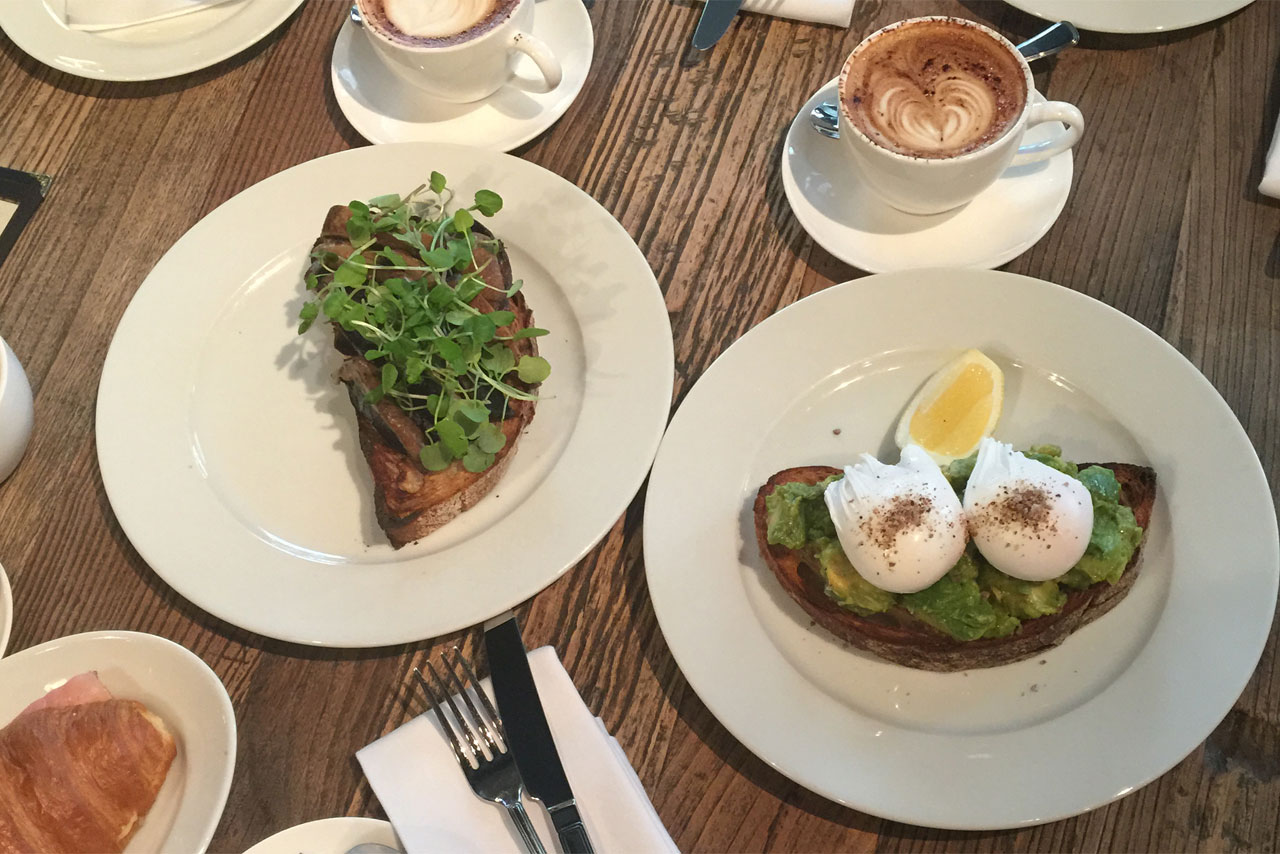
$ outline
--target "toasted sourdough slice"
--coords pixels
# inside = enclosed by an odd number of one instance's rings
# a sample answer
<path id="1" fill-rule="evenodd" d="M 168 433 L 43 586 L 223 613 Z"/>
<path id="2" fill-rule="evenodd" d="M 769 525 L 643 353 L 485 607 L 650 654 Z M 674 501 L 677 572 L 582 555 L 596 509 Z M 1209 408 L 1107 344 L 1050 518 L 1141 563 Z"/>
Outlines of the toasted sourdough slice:
<path id="1" fill-rule="evenodd" d="M 428 535 L 471 507 L 493 489 L 508 468 L 522 434 L 534 416 L 535 401 L 510 399 L 506 418 L 498 424 L 507 440 L 490 467 L 479 474 L 467 471 L 458 460 L 440 472 L 430 472 L 419 463 L 419 453 L 424 443 L 423 429 L 387 397 L 375 404 L 366 403 L 365 394 L 380 384 L 380 371 L 362 355 L 371 345 L 334 323 L 335 345 L 346 359 L 337 376 L 345 384 L 357 416 L 360 447 L 373 476 L 376 519 L 395 549 Z M 505 248 L 495 255 L 479 245 L 474 252 L 475 264 L 487 284 L 501 291 L 485 289 L 470 304 L 482 312 L 509 310 L 516 316 L 510 324 L 497 330 L 502 336 L 533 325 L 533 316 L 521 292 L 509 298 L 502 292 L 510 288 L 514 280 Z M 354 251 L 345 228 L 352 211 L 346 206 L 330 208 L 313 251 L 332 251 L 345 259 Z M 415 250 L 391 236 L 380 233 L 377 244 L 363 254 L 370 264 L 379 248 L 389 246 L 413 261 Z M 535 337 L 507 342 L 517 361 L 524 355 L 538 355 Z M 477 222 L 472 231 L 490 238 L 494 235 Z"/>
<path id="2" fill-rule="evenodd" d="M 1065 606 L 1057 613 L 1023 621 L 1018 630 L 1007 637 L 959 641 L 920 621 L 898 605 L 883 613 L 863 617 L 838 605 L 825 594 L 823 576 L 802 552 L 767 543 L 766 498 L 782 483 L 797 482 L 813 485 L 842 471 L 829 466 L 809 466 L 786 469 L 775 474 L 759 489 L 753 506 L 758 549 L 784 589 L 817 623 L 845 641 L 889 661 L 914 668 L 937 671 L 955 671 L 998 666 L 1031 657 L 1063 642 L 1071 633 L 1109 611 L 1125 597 L 1139 573 L 1142 546 L 1141 542 L 1115 585 L 1102 581 L 1082 590 L 1068 591 Z M 1145 538 L 1155 498 L 1156 474 L 1151 468 L 1121 463 L 1081 464 L 1080 468 L 1098 464 L 1113 471 L 1121 487 L 1121 503 L 1131 508 Z"/>

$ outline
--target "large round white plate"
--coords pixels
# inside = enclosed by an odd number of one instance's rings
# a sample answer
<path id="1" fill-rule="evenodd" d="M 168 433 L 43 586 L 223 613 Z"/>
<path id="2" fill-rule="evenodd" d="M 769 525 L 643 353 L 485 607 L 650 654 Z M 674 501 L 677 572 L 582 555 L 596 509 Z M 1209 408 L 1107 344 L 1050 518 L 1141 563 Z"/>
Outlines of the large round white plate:
<path id="1" fill-rule="evenodd" d="M 376 846 L 386 846 L 396 851 L 402 850 L 392 827 L 388 821 L 359 817 L 338 817 L 312 821 L 285 829 L 263 840 L 248 850 L 244 854 L 347 854 L 354 849 L 357 854 L 376 854 L 380 849 Z"/>
<path id="2" fill-rule="evenodd" d="M 974 270 L 928 270 L 874 276 L 823 291 L 777 313 L 736 342 L 705 372 L 676 413 L 655 463 L 646 500 L 644 547 L 650 592 L 665 638 L 687 679 L 716 717 L 744 744 L 788 777 L 819 793 L 865 812 L 913 824 L 962 829 L 1000 828 L 1055 820 L 1102 805 L 1155 779 L 1193 750 L 1231 708 L 1253 671 L 1269 632 L 1280 573 L 1275 511 L 1257 455 L 1229 408 L 1205 378 L 1166 342 L 1122 313 L 1073 291 L 1023 276 Z M 931 373 L 967 347 L 979 347 L 1003 367 L 1006 379 L 1004 411 L 996 436 L 1017 445 L 1052 441 L 1078 461 L 1126 461 L 1154 466 L 1160 483 L 1140 576 L 1122 604 L 1038 658 L 998 668 L 946 674 L 911 670 L 847 648 L 819 627 L 784 593 L 758 554 L 751 513 L 756 490 L 772 473 L 794 465 L 847 463 L 864 450 L 894 459 L 893 428 L 911 395 Z"/>
<path id="3" fill-rule="evenodd" d="M 147 24 L 106 31 L 88 32 L 67 29 L 48 4 L 58 0 L 8 0 L 0 3 L 0 28 L 24 51 L 46 65 L 76 76 L 114 81 L 141 81 L 174 77 L 202 69 L 245 50 L 274 30 L 292 14 L 303 0 L 235 0 L 181 16 Z"/>
<path id="4" fill-rule="evenodd" d="M 236 752 L 236 726 L 231 702 L 220 680 L 202 660 L 180 645 L 156 636 L 131 632 L 99 631 L 60 638 L 22 651 L 0 661 L 0 725 L 10 722 L 24 707 L 77 674 L 93 670 L 116 698 L 138 700 L 163 719 L 177 743 L 177 754 L 154 804 L 125 852 L 204 852 L 218 824 L 231 784 Z"/>
<path id="5" fill-rule="evenodd" d="M 832 255 L 867 272 L 883 272 L 941 265 L 986 268 L 999 267 L 1028 250 L 1046 234 L 1061 214 L 1070 193 L 1073 171 L 1073 155 L 1069 149 L 1041 163 L 1009 168 L 988 188 L 963 207 L 933 215 L 911 215 L 889 206 L 864 184 L 840 140 L 823 137 L 811 127 L 810 114 L 821 102 L 837 100 L 837 79 L 832 79 L 809 98 L 794 119 L 786 136 L 781 162 L 783 185 L 789 204 L 805 231 Z M 1045 141 L 1063 127 L 1056 121 L 1028 129 L 1025 139 L 1029 143 Z"/>
<path id="6" fill-rule="evenodd" d="M 1012 6 L 1049 21 L 1069 20 L 1080 29 L 1116 33 L 1151 33 L 1191 27 L 1224 17 L 1250 4 L 1253 0 L 1006 0 Z"/>
<path id="7" fill-rule="evenodd" d="M 12 626 L 14 606 L 10 584 L 3 566 L 0 566 L 0 656 L 3 656 L 8 644 Z"/>
<path id="8" fill-rule="evenodd" d="M 335 40 L 329 75 L 338 107 L 355 129 L 369 141 L 380 144 L 409 141 L 447 142 L 471 145 L 506 152 L 526 143 L 552 126 L 568 109 L 582 90 L 593 59 L 594 39 L 591 21 L 582 0 L 537 0 L 533 34 L 544 40 L 560 61 L 565 74 L 559 86 L 548 92 L 536 66 L 526 56 L 518 59 L 513 80 L 490 97 L 472 104 L 447 104 L 403 82 L 390 71 L 355 24 L 345 21 Z"/>
<path id="9" fill-rule="evenodd" d="M 672 340 L 663 298 L 643 255 L 619 224 L 585 193 L 551 172 L 512 156 L 454 146 L 410 143 L 349 150 L 296 166 L 244 191 L 208 215 L 177 242 L 143 282 L 120 323 L 104 364 L 97 409 L 97 447 L 106 492 L 127 536 L 158 574 L 191 601 L 226 621 L 277 639 L 332 646 L 377 646 L 428 638 L 476 624 L 534 595 L 580 559 L 613 525 L 645 478 L 669 411 L 673 371 Z M 477 505 L 416 544 L 394 551 L 374 522 L 371 478 L 358 446 L 355 418 L 344 388 L 332 378 L 339 361 L 324 323 L 299 338 L 295 332 L 309 250 L 331 205 L 414 188 L 434 170 L 442 172 L 465 200 L 479 188 L 493 189 L 506 203 L 491 225 L 505 243 L 538 325 L 552 331 L 538 345 L 554 367 L 531 425 L 500 484 Z"/>

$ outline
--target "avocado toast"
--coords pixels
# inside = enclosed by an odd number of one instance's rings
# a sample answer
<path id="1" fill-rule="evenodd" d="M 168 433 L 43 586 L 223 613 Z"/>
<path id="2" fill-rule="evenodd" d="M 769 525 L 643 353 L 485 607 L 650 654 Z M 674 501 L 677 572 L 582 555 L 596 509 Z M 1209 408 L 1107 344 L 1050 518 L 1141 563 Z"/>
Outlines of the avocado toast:
<path id="1" fill-rule="evenodd" d="M 1152 469 L 1123 462 L 1075 466 L 1057 461 L 1076 471 L 1090 470 L 1104 494 L 1096 500 L 1107 519 L 1123 518 L 1118 530 L 1128 542 L 1110 546 L 1113 566 L 1105 567 L 1091 556 L 1090 569 L 1107 578 L 1095 581 L 1075 568 L 1056 581 L 1034 585 L 1009 578 L 990 567 L 971 546 L 951 571 L 932 588 L 902 596 L 875 589 L 853 571 L 838 544 L 824 534 L 830 520 L 817 494 L 820 487 L 841 477 L 842 470 L 827 466 L 796 467 L 777 472 L 757 492 L 753 512 L 758 546 L 766 563 L 788 594 L 819 624 L 847 642 L 894 663 L 926 670 L 953 671 L 996 666 L 1031 657 L 1062 642 L 1072 632 L 1109 611 L 1129 592 L 1140 570 L 1141 542 L 1154 506 L 1156 477 Z M 786 512 L 804 513 L 805 543 L 780 535 Z M 1099 469 L 1112 473 L 1115 487 L 1110 487 Z M 952 613 L 944 613 L 937 604 L 946 599 Z M 970 604 L 959 606 L 960 591 L 968 595 Z M 958 493 L 963 491 L 963 478 L 955 478 Z"/>
<path id="2" fill-rule="evenodd" d="M 491 199 L 477 194 L 477 207 L 448 213 L 442 201 L 421 215 L 410 214 L 410 201 L 392 197 L 330 208 L 313 248 L 307 282 L 332 324 L 335 348 L 345 357 L 336 377 L 345 384 L 356 415 L 360 447 L 373 477 L 376 520 L 396 549 L 434 531 L 474 505 L 500 481 L 535 410 L 537 385 L 550 369 L 539 356 L 532 313 L 513 276 L 506 249 L 469 211 L 497 212 Z M 303 312 L 303 330 L 318 315 L 314 307 Z"/>

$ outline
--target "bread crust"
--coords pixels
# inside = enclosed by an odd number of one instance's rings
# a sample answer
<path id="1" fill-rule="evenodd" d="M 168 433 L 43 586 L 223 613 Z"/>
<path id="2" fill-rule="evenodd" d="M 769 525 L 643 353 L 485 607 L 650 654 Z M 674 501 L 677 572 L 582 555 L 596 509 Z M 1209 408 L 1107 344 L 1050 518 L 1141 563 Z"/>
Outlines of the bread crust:
<path id="1" fill-rule="evenodd" d="M 919 669 L 947 672 L 998 666 L 1032 657 L 1063 642 L 1071 633 L 1108 612 L 1127 595 L 1141 569 L 1142 542 L 1138 547 L 1116 584 L 1101 582 L 1079 591 L 1069 591 L 1064 607 L 1057 613 L 1025 621 L 1013 635 L 964 642 L 948 637 L 897 606 L 884 613 L 864 617 L 840 607 L 825 594 L 822 576 L 800 551 L 767 543 L 767 515 L 765 500 L 781 483 L 800 482 L 812 485 L 842 471 L 825 465 L 790 468 L 776 473 L 758 490 L 753 507 L 757 544 L 768 566 L 785 590 L 817 623 L 841 639 L 893 663 Z M 1131 509 L 1145 536 L 1154 504 L 1157 476 L 1151 468 L 1123 463 L 1089 463 L 1111 469 L 1121 486 L 1121 502 Z"/>
<path id="2" fill-rule="evenodd" d="M 396 549 L 432 533 L 468 509 L 493 490 L 508 468 L 522 435 L 534 416 L 536 402 L 510 399 L 507 418 L 497 424 L 507 439 L 492 465 L 481 473 L 468 472 L 459 460 L 438 472 L 427 471 L 416 456 L 422 442 L 421 430 L 387 398 L 372 408 L 361 404 L 368 376 L 376 377 L 379 370 L 364 358 L 358 346 L 334 324 L 335 346 L 346 358 L 337 378 L 347 384 L 357 419 L 360 447 L 373 477 L 376 520 Z M 516 318 L 497 332 L 503 336 L 534 325 L 532 312 L 521 292 L 508 297 L 486 289 L 470 303 L 481 311 L 510 310 Z M 335 206 L 329 210 L 313 251 L 331 251 L 345 258 L 354 250 L 346 236 L 346 223 L 351 213 L 347 206 Z M 488 285 L 504 292 L 514 281 L 507 252 L 501 248 L 496 255 L 479 246 L 475 250 L 476 266 Z M 538 355 L 536 337 L 507 342 L 517 360 L 524 355 Z M 386 235 L 379 235 L 379 245 L 386 245 L 411 255 L 411 248 Z M 477 222 L 472 231 L 492 238 L 493 234 Z M 377 246 L 364 254 L 372 262 Z"/>

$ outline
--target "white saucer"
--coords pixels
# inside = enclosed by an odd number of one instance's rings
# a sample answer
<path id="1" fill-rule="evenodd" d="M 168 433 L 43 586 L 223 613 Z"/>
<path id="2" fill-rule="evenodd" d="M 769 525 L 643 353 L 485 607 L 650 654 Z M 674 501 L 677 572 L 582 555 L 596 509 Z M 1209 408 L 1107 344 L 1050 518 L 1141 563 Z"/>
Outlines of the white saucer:
<path id="1" fill-rule="evenodd" d="M 336 854 L 347 854 L 350 850 L 369 851 L 379 850 L 377 846 L 387 846 L 396 851 L 402 850 L 390 822 L 371 818 L 353 817 L 339 817 L 311 821 L 282 830 L 253 846 L 244 854 Z"/>
<path id="2" fill-rule="evenodd" d="M 518 58 L 515 79 L 487 99 L 469 104 L 444 103 L 400 81 L 383 63 L 356 25 L 346 20 L 337 36 L 331 60 L 331 82 L 339 109 L 362 136 L 374 143 L 418 141 L 455 143 L 498 151 L 510 151 L 544 132 L 567 111 L 582 89 L 593 58 L 594 36 L 590 19 L 581 0 L 537 0 L 533 33 L 544 40 L 561 62 L 564 74 L 560 86 L 549 92 L 542 91 L 545 84 L 535 65 L 527 56 Z"/>
<path id="3" fill-rule="evenodd" d="M 994 269 L 1020 255 L 1036 243 L 1056 221 L 1068 199 L 1073 171 L 1073 155 L 1069 150 L 1041 163 L 1008 169 L 992 186 L 962 208 L 930 216 L 909 215 L 890 207 L 859 182 L 855 168 L 837 140 L 821 136 L 810 127 L 810 111 L 820 103 L 837 99 L 837 81 L 831 79 L 803 105 L 787 133 L 781 166 L 785 193 L 797 219 L 815 241 L 837 258 L 871 273 L 940 266 Z M 1027 142 L 1043 140 L 1062 126 L 1052 122 L 1028 130 Z"/>

